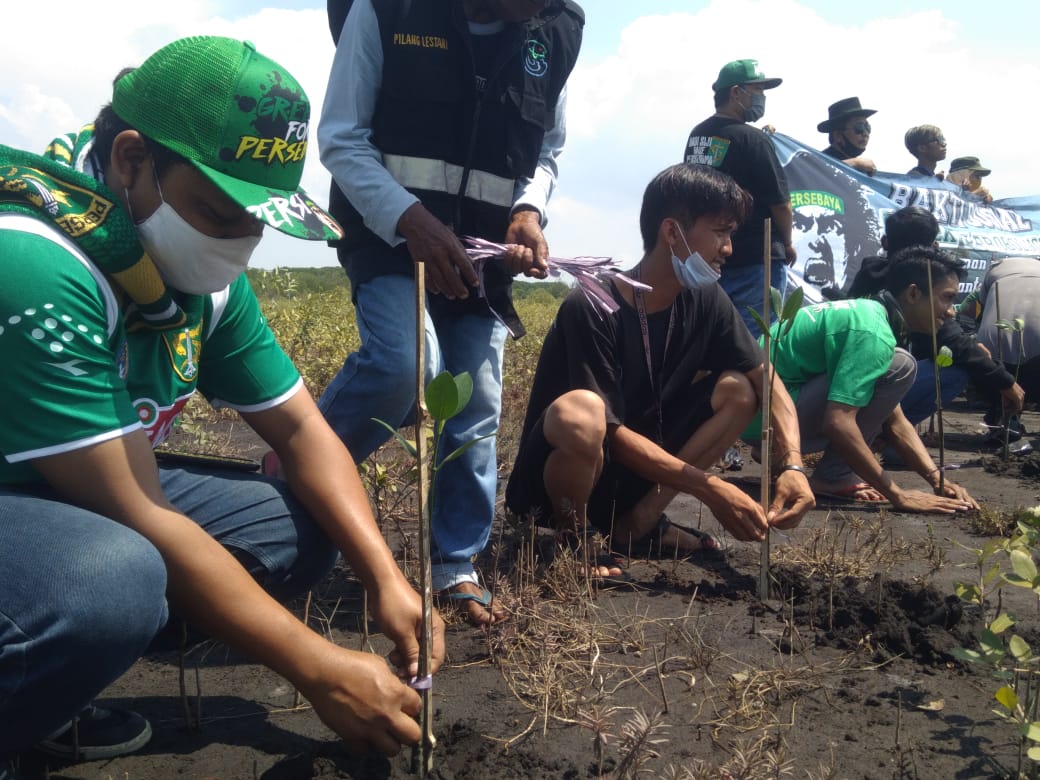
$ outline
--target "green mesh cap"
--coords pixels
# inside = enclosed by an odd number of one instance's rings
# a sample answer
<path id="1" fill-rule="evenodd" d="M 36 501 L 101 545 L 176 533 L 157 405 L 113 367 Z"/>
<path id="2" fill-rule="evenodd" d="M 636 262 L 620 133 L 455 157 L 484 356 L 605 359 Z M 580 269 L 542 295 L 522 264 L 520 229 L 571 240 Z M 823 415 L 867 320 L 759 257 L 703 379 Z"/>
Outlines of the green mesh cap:
<path id="1" fill-rule="evenodd" d="M 227 195 L 266 224 L 289 235 L 312 240 L 333 240 L 343 237 L 341 228 L 300 186 L 307 147 L 310 103 L 302 87 L 284 68 L 258 52 L 251 43 L 223 37 L 196 36 L 177 40 L 157 51 L 140 66 L 117 81 L 111 105 L 116 115 L 145 135 L 189 160 Z"/>

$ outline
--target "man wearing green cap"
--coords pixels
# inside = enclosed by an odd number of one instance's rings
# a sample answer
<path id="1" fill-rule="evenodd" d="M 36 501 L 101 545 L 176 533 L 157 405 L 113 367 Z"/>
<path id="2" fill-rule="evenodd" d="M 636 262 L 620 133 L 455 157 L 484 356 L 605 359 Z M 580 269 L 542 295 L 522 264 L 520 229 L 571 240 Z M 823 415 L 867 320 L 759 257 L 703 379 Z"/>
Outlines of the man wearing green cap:
<path id="1" fill-rule="evenodd" d="M 765 113 L 765 90 L 775 88 L 783 80 L 765 77 L 756 60 L 744 59 L 726 63 L 712 86 L 716 111 L 713 115 L 694 127 L 685 147 L 685 162 L 710 165 L 731 175 L 754 198 L 753 212 L 733 236 L 733 253 L 723 267 L 720 284 L 730 297 L 752 334 L 759 335 L 759 328 L 748 312 L 749 307 L 762 309 L 763 271 L 764 220 L 771 217 L 771 285 L 785 293 L 787 268 L 796 261 L 796 251 L 792 242 L 792 212 L 786 179 L 770 139 L 766 134 L 748 124 L 760 120 Z"/>
<path id="2" fill-rule="evenodd" d="M 297 237 L 327 241 L 341 230 L 299 187 L 307 146 L 310 105 L 294 77 L 247 43 L 225 38 L 197 37 L 174 41 L 116 79 L 111 104 L 102 109 L 94 125 L 54 141 L 43 157 L 0 146 L 0 350 L 6 377 L 0 389 L 0 719 L 0 775 L 4 756 L 33 746 L 67 758 L 103 759 L 135 750 L 149 740 L 150 726 L 136 713 L 89 704 L 155 641 L 171 613 L 277 671 L 307 696 L 320 718 L 353 748 L 393 753 L 418 738 L 419 696 L 374 655 L 340 649 L 309 629 L 278 603 L 320 581 L 341 551 L 369 590 L 374 615 L 396 647 L 392 657 L 402 675 L 416 675 L 421 605 L 379 534 L 351 456 L 325 422 L 287 356 L 280 350 L 243 273 L 265 225 Z M 288 482 L 253 474 L 158 464 L 151 448 L 163 440 L 196 389 L 216 407 L 231 407 L 279 453 Z M 443 625 L 435 629 L 434 666 L 443 659 Z"/>

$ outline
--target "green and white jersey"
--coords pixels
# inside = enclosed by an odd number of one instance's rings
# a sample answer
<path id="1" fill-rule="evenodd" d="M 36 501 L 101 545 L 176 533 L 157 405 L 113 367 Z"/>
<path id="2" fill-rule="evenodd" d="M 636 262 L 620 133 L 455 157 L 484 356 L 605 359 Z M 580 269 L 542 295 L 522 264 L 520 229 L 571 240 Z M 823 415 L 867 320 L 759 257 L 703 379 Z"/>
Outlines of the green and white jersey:
<path id="1" fill-rule="evenodd" d="M 789 331 L 776 346 L 775 369 L 794 399 L 802 386 L 815 376 L 826 374 L 829 381 L 828 400 L 856 407 L 865 407 L 873 396 L 876 381 L 890 368 L 896 343 L 884 306 L 880 303 L 869 299 L 852 299 L 818 304 L 799 309 Z M 778 328 L 777 323 L 771 330 L 775 338 Z"/>
<path id="2" fill-rule="evenodd" d="M 185 324 L 164 330 L 139 327 L 128 331 L 124 319 L 134 304 L 126 300 L 74 242 L 45 221 L 17 213 L 0 213 L 0 424 L 0 484 L 27 483 L 41 478 L 30 463 L 33 459 L 78 449 L 144 428 L 154 447 L 168 435 L 177 416 L 198 387 L 213 405 L 257 412 L 281 404 L 302 388 L 301 377 L 275 340 L 244 274 L 222 291 L 208 296 L 175 296 L 187 317 Z"/>

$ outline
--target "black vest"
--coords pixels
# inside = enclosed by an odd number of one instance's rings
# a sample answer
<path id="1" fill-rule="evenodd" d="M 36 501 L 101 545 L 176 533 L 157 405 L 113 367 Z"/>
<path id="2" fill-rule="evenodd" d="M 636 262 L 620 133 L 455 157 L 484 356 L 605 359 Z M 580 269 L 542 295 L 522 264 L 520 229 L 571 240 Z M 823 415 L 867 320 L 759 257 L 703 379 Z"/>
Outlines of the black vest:
<path id="1" fill-rule="evenodd" d="M 499 38 L 501 48 L 478 88 L 470 35 L 461 0 L 374 0 L 384 55 L 382 82 L 372 122 L 373 140 L 393 176 L 454 232 L 502 242 L 508 225 L 515 181 L 534 174 L 545 133 L 554 126 L 557 101 L 578 56 L 584 20 L 582 9 L 569 0 L 553 3 L 526 24 L 508 25 Z M 389 258 L 386 244 L 364 226 L 360 215 L 333 181 L 329 211 L 343 227 L 346 235 L 337 245 L 339 257 L 355 287 L 369 278 L 390 273 L 413 275 L 413 263 L 404 244 L 394 249 Z M 484 283 L 490 304 L 502 315 L 515 317 L 510 300 L 511 277 L 496 264 L 488 264 Z M 449 302 L 458 311 L 487 311 L 487 305 L 472 292 L 468 300 Z"/>

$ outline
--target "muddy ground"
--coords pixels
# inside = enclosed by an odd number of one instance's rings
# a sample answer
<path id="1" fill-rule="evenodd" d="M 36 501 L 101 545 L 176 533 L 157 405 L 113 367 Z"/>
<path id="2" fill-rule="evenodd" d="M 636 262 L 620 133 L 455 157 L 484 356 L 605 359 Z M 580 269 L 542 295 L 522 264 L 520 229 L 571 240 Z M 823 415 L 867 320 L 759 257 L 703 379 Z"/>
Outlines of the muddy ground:
<path id="1" fill-rule="evenodd" d="M 954 648 L 974 645 L 983 616 L 953 596 L 955 581 L 975 578 L 974 553 L 986 540 L 971 517 L 924 517 L 832 503 L 819 505 L 795 531 L 773 537 L 773 594 L 765 603 L 758 598 L 759 547 L 732 543 L 724 559 L 630 563 L 634 587 L 585 595 L 566 561 L 532 579 L 527 546 L 530 530 L 507 526 L 483 566 L 514 618 L 489 636 L 454 620 L 448 631 L 449 658 L 434 686 L 437 740 L 434 778 L 591 778 L 599 776 L 696 777 L 893 778 L 985 778 L 1010 775 L 1017 765 L 1016 731 L 993 713 L 997 684 L 988 672 L 954 660 Z M 177 653 L 144 658 L 104 696 L 146 714 L 154 726 L 154 738 L 140 753 L 112 761 L 49 767 L 50 778 L 140 780 L 179 778 L 293 780 L 307 778 L 395 778 L 411 776 L 409 752 L 391 759 L 351 756 L 281 678 L 211 642 L 186 657 L 182 697 Z M 978 431 L 981 414 L 959 405 L 946 415 L 948 477 L 966 485 L 994 519 L 1040 502 L 1040 461 L 1015 459 L 1007 467 L 986 458 L 996 451 Z M 309 622 L 345 646 L 361 647 L 361 593 L 348 572 L 338 571 L 314 597 Z M 1028 591 L 1006 586 L 989 600 L 990 615 L 999 604 L 1018 618 L 1016 630 L 1032 643 L 1038 637 L 1037 601 Z M 669 510 L 674 519 L 718 532 L 716 522 L 695 501 L 683 500 Z M 758 467 L 744 454 L 746 465 L 725 475 L 758 495 Z M 387 531 L 396 545 L 415 528 L 404 520 Z M 1024 415 L 1027 430 L 1040 431 L 1040 414 Z M 369 640 L 375 652 L 386 653 L 388 645 L 378 634 Z M 924 486 L 918 478 L 903 471 L 896 481 Z M 30 769 L 44 770 L 40 760 L 27 759 Z"/>

